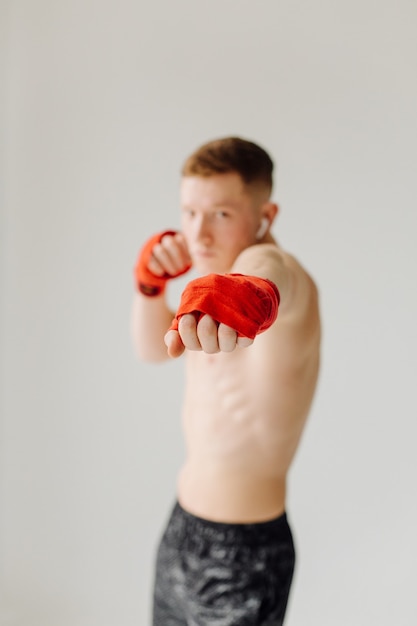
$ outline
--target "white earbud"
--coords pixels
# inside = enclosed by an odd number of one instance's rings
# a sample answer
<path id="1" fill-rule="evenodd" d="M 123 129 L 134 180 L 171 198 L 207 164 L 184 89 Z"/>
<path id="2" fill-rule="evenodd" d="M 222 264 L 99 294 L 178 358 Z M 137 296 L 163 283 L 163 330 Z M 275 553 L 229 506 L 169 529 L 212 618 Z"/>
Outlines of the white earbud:
<path id="1" fill-rule="evenodd" d="M 259 228 L 256 234 L 256 238 L 258 239 L 262 239 L 264 235 L 265 235 L 270 225 L 269 220 L 265 217 L 261 218 L 261 223 Z"/>

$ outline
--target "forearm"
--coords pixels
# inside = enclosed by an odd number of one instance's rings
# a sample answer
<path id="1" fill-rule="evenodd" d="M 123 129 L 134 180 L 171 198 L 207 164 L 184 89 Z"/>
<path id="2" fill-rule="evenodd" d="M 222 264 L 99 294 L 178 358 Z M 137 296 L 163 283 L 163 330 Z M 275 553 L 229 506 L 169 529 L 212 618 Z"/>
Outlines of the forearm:
<path id="1" fill-rule="evenodd" d="M 167 349 L 164 340 L 164 336 L 172 321 L 174 314 L 169 309 L 166 303 L 165 295 L 154 297 L 146 297 L 139 293 L 136 293 L 133 301 L 131 319 L 131 334 L 136 355 L 143 361 L 156 362 L 168 359 Z"/>
<path id="2" fill-rule="evenodd" d="M 152 236 L 145 244 L 141 250 L 134 269 L 136 291 L 132 307 L 131 328 L 133 342 L 136 354 L 141 360 L 158 362 L 168 358 L 164 337 L 172 321 L 174 314 L 167 305 L 165 288 L 168 281 L 187 272 L 191 266 L 191 261 L 184 237 L 181 233 L 169 230 Z"/>

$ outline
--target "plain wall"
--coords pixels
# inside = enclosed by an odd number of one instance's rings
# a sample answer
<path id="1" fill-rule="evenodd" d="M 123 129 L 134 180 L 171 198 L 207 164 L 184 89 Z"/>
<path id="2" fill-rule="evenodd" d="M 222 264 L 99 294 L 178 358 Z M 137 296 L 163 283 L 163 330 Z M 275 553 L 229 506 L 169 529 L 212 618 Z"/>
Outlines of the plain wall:
<path id="1" fill-rule="evenodd" d="M 184 367 L 181 361 L 157 366 L 136 362 L 130 342 L 129 323 L 133 284 L 132 270 L 140 244 L 155 230 L 177 226 L 179 168 L 186 155 L 205 140 L 235 133 L 261 143 L 273 156 L 277 169 L 274 198 L 282 208 L 273 233 L 310 270 L 320 288 L 323 323 L 322 371 L 312 412 L 289 478 L 288 510 L 297 543 L 298 562 L 288 613 L 287 626 L 407 626 L 415 622 L 416 511 L 416 290 L 417 52 L 416 35 L 417 5 L 412 0 L 290 1 L 135 2 L 22 0 L 0 4 L 2 124 L 1 303 L 1 453 L 0 508 L 1 626 L 128 626 L 148 624 L 155 547 L 175 495 L 176 473 L 184 455 L 179 418 Z M 169 293 L 175 302 L 179 285 Z"/>

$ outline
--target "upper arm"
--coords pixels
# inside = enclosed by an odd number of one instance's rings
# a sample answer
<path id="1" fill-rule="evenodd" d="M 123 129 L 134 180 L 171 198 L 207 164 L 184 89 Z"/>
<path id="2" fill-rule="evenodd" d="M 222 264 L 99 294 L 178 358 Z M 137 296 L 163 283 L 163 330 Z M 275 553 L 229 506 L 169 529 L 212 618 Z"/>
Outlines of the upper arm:
<path id="1" fill-rule="evenodd" d="M 296 319 L 303 319 L 306 317 L 315 317 L 318 313 L 318 292 L 316 284 L 312 278 L 295 258 L 287 253 L 283 253 L 283 261 L 287 276 L 287 298 L 280 310 L 282 317 L 287 316 Z"/>
<path id="2" fill-rule="evenodd" d="M 268 332 L 269 340 L 272 340 L 271 331 L 278 334 L 279 341 L 288 345 L 290 349 L 298 349 L 303 352 L 311 347 L 315 348 L 320 338 L 320 324 L 318 291 L 314 281 L 299 262 L 294 257 L 273 244 L 260 244 L 246 249 L 239 255 L 233 268 L 235 272 L 251 275 L 256 275 L 273 281 L 277 286 L 280 293 L 280 301 L 278 317 L 273 328 Z"/>
<path id="3" fill-rule="evenodd" d="M 276 326 L 277 337 L 281 350 L 286 354 L 289 362 L 292 358 L 295 362 L 302 364 L 311 359 L 314 354 L 318 356 L 321 337 L 321 327 L 319 305 L 319 296 L 317 286 L 311 277 L 293 257 L 289 256 L 286 261 L 290 269 L 292 285 L 290 295 L 286 303 L 280 309 Z"/>

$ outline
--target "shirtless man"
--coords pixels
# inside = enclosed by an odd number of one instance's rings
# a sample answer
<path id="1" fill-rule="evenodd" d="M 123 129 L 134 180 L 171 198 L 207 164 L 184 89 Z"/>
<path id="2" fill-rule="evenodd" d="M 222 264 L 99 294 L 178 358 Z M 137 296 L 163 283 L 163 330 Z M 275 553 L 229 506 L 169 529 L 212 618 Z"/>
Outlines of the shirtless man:
<path id="1" fill-rule="evenodd" d="M 181 185 L 181 232 L 170 232 L 152 238 L 141 251 L 135 270 L 137 290 L 133 307 L 132 324 L 135 347 L 140 359 L 155 361 L 186 355 L 186 383 L 183 418 L 187 455 L 178 480 L 178 497 L 159 548 L 156 569 L 153 626 L 277 626 L 283 623 L 296 555 L 286 515 L 286 478 L 312 402 L 319 369 L 320 327 L 317 290 L 313 281 L 298 261 L 279 246 L 270 231 L 279 209 L 271 200 L 273 163 L 267 153 L 254 143 L 234 137 L 209 142 L 189 157 L 183 167 Z M 188 270 L 192 264 L 200 276 L 187 285 L 174 321 L 165 296 L 165 283 Z"/>

